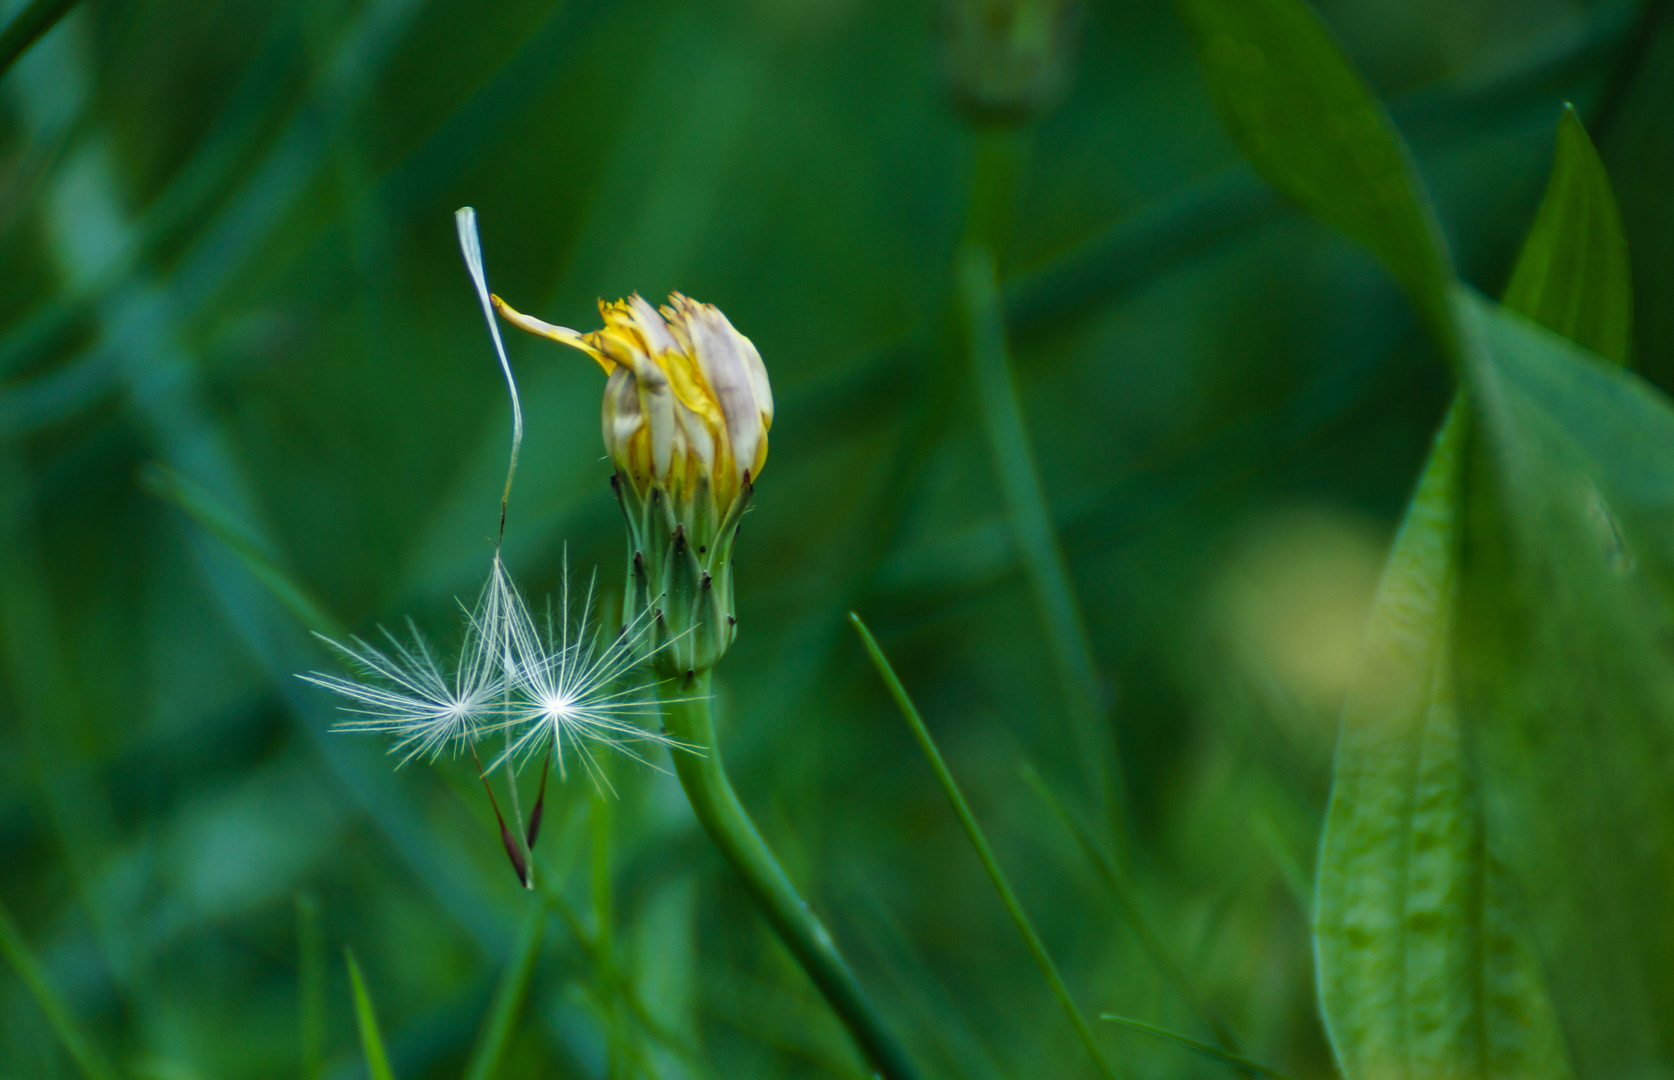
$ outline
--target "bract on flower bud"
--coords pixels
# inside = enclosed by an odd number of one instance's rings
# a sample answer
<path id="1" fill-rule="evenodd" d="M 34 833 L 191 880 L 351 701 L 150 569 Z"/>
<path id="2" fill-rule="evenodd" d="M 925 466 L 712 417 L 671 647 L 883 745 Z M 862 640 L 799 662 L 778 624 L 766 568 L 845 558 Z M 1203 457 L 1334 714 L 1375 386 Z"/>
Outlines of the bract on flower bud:
<path id="1" fill-rule="evenodd" d="M 666 305 L 656 309 L 639 296 L 600 305 L 604 328 L 584 334 L 518 313 L 495 296 L 492 301 L 502 317 L 517 327 L 588 353 L 608 375 L 602 410 L 603 440 L 617 470 L 613 482 L 629 527 L 629 582 L 623 620 L 651 611 L 653 664 L 669 677 L 710 669 L 731 644 L 735 629 L 731 560 L 732 540 L 766 456 L 774 405 L 766 371 L 757 349 L 715 308 L 674 292 Z"/>

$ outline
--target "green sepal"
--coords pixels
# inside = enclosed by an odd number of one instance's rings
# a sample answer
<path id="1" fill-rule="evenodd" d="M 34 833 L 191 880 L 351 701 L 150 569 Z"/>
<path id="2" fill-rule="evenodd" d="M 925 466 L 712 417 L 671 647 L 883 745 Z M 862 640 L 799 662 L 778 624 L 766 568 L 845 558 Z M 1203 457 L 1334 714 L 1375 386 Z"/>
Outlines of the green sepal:
<path id="1" fill-rule="evenodd" d="M 664 678 L 682 678 L 709 670 L 727 651 L 736 633 L 731 565 L 733 540 L 752 491 L 748 483 L 722 515 L 707 478 L 702 478 L 690 488 L 675 493 L 655 482 L 644 493 L 620 474 L 612 480 L 628 527 L 629 543 L 624 625 L 632 626 L 642 619 L 649 625 L 644 648 L 654 670 Z"/>

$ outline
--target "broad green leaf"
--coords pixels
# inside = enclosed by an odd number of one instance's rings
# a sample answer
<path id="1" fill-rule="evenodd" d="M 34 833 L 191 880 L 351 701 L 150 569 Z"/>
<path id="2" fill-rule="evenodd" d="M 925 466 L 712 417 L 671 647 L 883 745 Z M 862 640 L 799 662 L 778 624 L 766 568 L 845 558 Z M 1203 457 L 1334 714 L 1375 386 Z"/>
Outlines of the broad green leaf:
<path id="1" fill-rule="evenodd" d="M 1626 240 L 1606 170 L 1573 107 L 1566 106 L 1560 119 L 1554 163 L 1546 191 L 1531 231 L 1526 239 L 1504 297 L 1506 306 L 1619 364 L 1627 364 L 1632 336 L 1632 302 L 1631 273 Z"/>
<path id="2" fill-rule="evenodd" d="M 1674 569 L 1674 412 L 1665 396 L 1629 372 L 1476 295 L 1463 292 L 1460 307 L 1481 347 L 1472 349 L 1468 380 L 1478 447 L 1470 476 L 1457 666 L 1488 833 L 1509 869 L 1579 1077 L 1596 1078 L 1663 1075 L 1674 1062 L 1674 792 Z"/>
<path id="3" fill-rule="evenodd" d="M 1257 172 L 1309 212 L 1369 248 L 1389 266 L 1449 355 L 1457 351 L 1449 301 L 1452 272 L 1446 245 L 1404 143 L 1373 93 L 1305 0 L 1179 0 L 1220 116 Z"/>
<path id="4" fill-rule="evenodd" d="M 351 950 L 345 949 L 346 961 L 351 981 L 358 1030 L 370 1080 L 393 1080 L 393 1074 L 388 1059 L 370 995 L 367 989 L 358 963 Z"/>
<path id="5" fill-rule="evenodd" d="M 1450 660 L 1455 604 L 1460 577 L 1460 500 L 1469 422 L 1467 405 L 1456 399 L 1439 434 L 1386 566 L 1363 645 L 1359 671 L 1345 701 L 1317 881 L 1315 937 L 1322 1009 L 1344 1076 L 1350 1080 L 1451 1077 L 1558 1080 L 1569 1075 L 1536 963 L 1514 934 L 1502 877 L 1487 852 L 1467 780 Z"/>

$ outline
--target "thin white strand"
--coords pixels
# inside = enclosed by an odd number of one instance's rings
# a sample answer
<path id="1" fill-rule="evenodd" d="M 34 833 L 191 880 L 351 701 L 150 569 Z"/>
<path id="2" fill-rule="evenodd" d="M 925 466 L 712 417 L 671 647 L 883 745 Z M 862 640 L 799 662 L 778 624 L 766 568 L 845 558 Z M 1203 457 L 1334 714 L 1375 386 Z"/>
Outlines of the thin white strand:
<path id="1" fill-rule="evenodd" d="M 523 421 L 518 391 L 498 327 L 487 284 L 474 208 L 467 206 L 456 210 L 456 227 L 463 256 L 484 314 L 497 356 L 508 385 L 513 411 L 513 436 L 507 478 L 502 497 L 500 535 L 503 540 L 506 509 L 523 436 Z"/>

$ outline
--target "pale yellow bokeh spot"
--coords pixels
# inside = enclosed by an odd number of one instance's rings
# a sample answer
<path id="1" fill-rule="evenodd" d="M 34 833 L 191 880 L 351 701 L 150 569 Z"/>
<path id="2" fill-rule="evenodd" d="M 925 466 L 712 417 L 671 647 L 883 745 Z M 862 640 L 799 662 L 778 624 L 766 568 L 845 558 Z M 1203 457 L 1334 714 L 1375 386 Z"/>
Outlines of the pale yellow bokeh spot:
<path id="1" fill-rule="evenodd" d="M 1239 658 L 1258 676 L 1268 678 L 1301 702 L 1334 716 L 1353 675 L 1385 556 L 1386 542 L 1367 521 L 1351 513 L 1320 506 L 1301 506 L 1267 515 L 1250 525 L 1237 540 L 1214 593 L 1217 618 Z"/>

